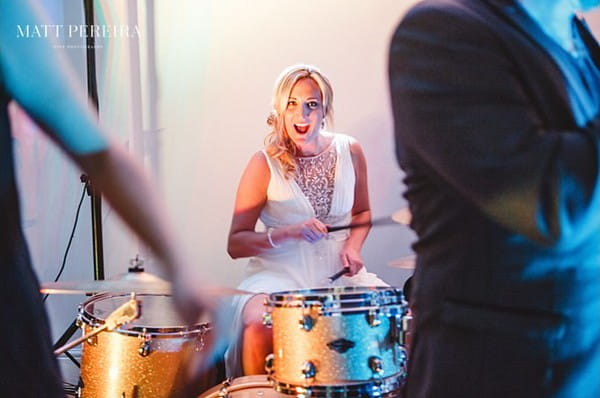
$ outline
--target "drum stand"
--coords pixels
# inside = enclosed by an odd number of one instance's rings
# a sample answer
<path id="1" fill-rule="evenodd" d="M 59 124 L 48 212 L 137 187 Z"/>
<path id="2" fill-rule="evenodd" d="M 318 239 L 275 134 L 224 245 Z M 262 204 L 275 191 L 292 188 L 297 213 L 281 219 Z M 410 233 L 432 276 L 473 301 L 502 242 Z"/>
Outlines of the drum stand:
<path id="1" fill-rule="evenodd" d="M 87 192 L 91 200 L 92 224 L 93 257 L 94 261 L 94 279 L 99 280 L 104 279 L 103 248 L 101 213 L 102 206 L 100 192 L 93 187 L 87 175 L 83 174 L 80 178 L 82 183 L 87 184 Z M 88 35 L 86 39 L 87 83 L 88 95 L 96 110 L 99 111 L 99 106 L 96 76 L 95 55 L 95 40 L 93 35 Z M 52 349 L 56 350 L 64 345 L 73 335 L 78 330 L 77 320 L 73 320 L 67 329 L 54 345 Z M 83 0 L 84 16 L 85 24 L 89 26 L 94 24 L 93 0 Z M 65 351 L 65 355 L 78 367 L 80 367 L 79 363 L 69 352 Z"/>
<path id="2" fill-rule="evenodd" d="M 63 334 L 54 345 L 53 348 L 54 352 L 66 344 L 73 335 L 79 328 L 76 319 L 72 321 L 72 322 Z M 80 364 L 74 356 L 67 351 L 63 353 L 78 367 L 80 367 Z"/>
<path id="3" fill-rule="evenodd" d="M 94 261 L 94 280 L 104 280 L 103 249 L 102 233 L 101 218 L 101 198 L 99 193 L 92 186 L 87 175 L 83 174 L 80 178 L 82 183 L 87 184 L 87 192 L 90 197 L 91 202 L 92 222 L 93 257 Z M 55 351 L 60 347 L 64 346 L 79 328 L 75 318 L 65 331 L 53 346 Z M 67 351 L 63 352 L 78 368 L 80 365 L 76 358 Z"/>

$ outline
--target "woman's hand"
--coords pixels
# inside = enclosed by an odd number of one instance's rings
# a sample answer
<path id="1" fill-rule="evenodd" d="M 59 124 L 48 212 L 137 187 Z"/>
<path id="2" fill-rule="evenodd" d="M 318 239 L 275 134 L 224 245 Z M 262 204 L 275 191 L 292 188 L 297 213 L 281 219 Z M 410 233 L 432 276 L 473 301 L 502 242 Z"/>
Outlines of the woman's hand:
<path id="1" fill-rule="evenodd" d="M 327 236 L 328 232 L 327 230 L 327 226 L 316 218 L 312 218 L 303 222 L 290 226 L 288 230 L 288 235 L 292 238 L 301 240 L 305 240 L 311 243 L 314 243 L 318 241 Z"/>
<path id="2" fill-rule="evenodd" d="M 360 269 L 364 266 L 360 251 L 349 246 L 345 245 L 342 249 L 340 253 L 340 257 L 343 267 L 347 267 L 350 271 L 348 272 L 346 276 L 353 276 L 357 274 Z"/>

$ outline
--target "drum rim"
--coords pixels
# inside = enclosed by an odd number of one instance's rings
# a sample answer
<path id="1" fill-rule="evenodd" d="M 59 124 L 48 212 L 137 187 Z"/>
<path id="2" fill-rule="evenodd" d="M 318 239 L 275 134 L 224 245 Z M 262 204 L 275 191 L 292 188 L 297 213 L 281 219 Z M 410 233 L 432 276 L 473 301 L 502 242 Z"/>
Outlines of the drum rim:
<path id="1" fill-rule="evenodd" d="M 273 389 L 273 381 L 265 374 L 261 375 L 251 375 L 234 378 L 229 378 L 203 392 L 198 398 L 205 398 L 227 396 L 227 394 L 250 388 L 266 388 Z"/>
<path id="2" fill-rule="evenodd" d="M 272 307 L 299 307 L 314 306 L 325 303 L 336 304 L 332 309 L 354 308 L 358 311 L 366 311 L 373 307 L 394 305 L 403 307 L 407 305 L 401 288 L 391 287 L 344 286 L 344 287 L 307 289 L 293 290 L 274 292 L 269 295 L 266 301 L 266 305 Z"/>
<path id="3" fill-rule="evenodd" d="M 176 336 L 184 336 L 204 334 L 211 328 L 209 322 L 204 322 L 193 325 L 159 326 L 154 326 L 134 325 L 130 326 L 126 325 L 113 329 L 113 332 L 117 332 L 123 334 L 136 336 L 142 334 L 154 336 L 163 336 L 167 337 Z M 105 319 L 98 318 L 85 309 L 90 304 L 101 301 L 108 298 L 123 297 L 127 297 L 131 294 L 115 294 L 108 292 L 94 295 L 79 305 L 78 312 L 78 319 L 84 324 L 92 328 L 96 328 L 105 324 Z M 141 293 L 136 296 L 156 296 L 171 297 L 170 294 Z"/>
<path id="4" fill-rule="evenodd" d="M 400 372 L 398 373 L 378 380 L 358 381 L 349 381 L 344 383 L 334 384 L 312 384 L 308 383 L 304 385 L 279 381 L 272 375 L 268 376 L 273 383 L 273 388 L 278 392 L 289 395 L 293 395 L 309 391 L 311 397 L 334 397 L 338 396 L 349 397 L 354 397 L 373 396 L 374 393 L 381 394 L 386 394 L 398 390 L 402 385 L 406 377 L 406 372 Z"/>

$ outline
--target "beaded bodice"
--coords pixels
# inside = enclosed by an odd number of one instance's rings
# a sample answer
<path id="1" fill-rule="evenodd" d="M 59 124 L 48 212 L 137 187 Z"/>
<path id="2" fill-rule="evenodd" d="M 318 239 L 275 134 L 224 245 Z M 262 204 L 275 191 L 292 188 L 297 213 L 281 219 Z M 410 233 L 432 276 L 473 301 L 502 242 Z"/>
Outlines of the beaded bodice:
<path id="1" fill-rule="evenodd" d="M 324 222 L 331 209 L 332 200 L 334 191 L 335 172 L 337 157 L 337 152 L 333 144 L 329 148 L 317 155 L 308 157 L 296 157 L 297 166 L 295 180 L 310 203 L 315 213 L 316 218 Z"/>

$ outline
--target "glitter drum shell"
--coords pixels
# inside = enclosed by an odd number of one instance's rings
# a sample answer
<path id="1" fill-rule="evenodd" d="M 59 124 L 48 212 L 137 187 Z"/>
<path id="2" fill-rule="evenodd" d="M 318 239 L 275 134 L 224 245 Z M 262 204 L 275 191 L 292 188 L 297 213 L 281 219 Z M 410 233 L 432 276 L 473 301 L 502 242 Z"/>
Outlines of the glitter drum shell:
<path id="1" fill-rule="evenodd" d="M 265 323 L 273 328 L 273 355 L 267 358 L 266 366 L 276 390 L 290 395 L 309 396 L 389 396 L 400 387 L 405 377 L 407 356 L 405 346 L 407 304 L 400 289 L 383 287 L 337 287 L 333 288 L 311 289 L 271 293 L 266 301 Z"/>
<path id="2" fill-rule="evenodd" d="M 169 397 L 176 385 L 180 365 L 194 353 L 202 350 L 204 337 L 210 328 L 208 323 L 201 323 L 188 327 L 177 315 L 170 295 L 140 294 L 136 298 L 141 303 L 141 317 L 110 332 L 102 332 L 83 343 L 81 366 L 81 397 Z M 115 295 L 106 293 L 94 296 L 80 305 L 78 319 L 85 335 L 103 325 L 110 313 L 130 299 L 130 295 Z"/>

